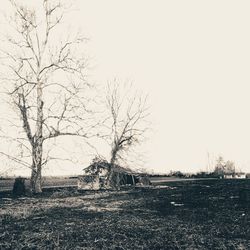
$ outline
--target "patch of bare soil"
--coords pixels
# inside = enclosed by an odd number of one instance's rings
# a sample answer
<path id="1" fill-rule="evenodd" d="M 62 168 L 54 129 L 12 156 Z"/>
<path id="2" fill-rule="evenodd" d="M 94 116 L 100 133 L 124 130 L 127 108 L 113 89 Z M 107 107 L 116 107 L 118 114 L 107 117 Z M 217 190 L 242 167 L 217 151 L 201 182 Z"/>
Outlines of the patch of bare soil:
<path id="1" fill-rule="evenodd" d="M 166 188 L 141 188 L 116 192 L 96 192 L 78 193 L 74 191 L 60 191 L 53 193 L 46 193 L 38 197 L 25 197 L 20 199 L 5 198 L 0 200 L 0 249 L 250 249 L 250 227 L 249 204 L 245 202 L 240 202 L 239 195 L 241 188 L 250 190 L 250 180 L 234 180 L 230 181 L 214 180 L 208 181 L 200 181 L 172 183 Z"/>

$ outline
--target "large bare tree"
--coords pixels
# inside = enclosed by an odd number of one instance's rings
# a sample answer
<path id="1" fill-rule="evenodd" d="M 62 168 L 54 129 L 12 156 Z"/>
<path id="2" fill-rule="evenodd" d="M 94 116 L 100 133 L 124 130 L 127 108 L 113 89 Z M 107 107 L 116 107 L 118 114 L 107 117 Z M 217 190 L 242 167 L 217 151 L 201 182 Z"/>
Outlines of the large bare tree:
<path id="1" fill-rule="evenodd" d="M 66 9 L 60 0 L 39 0 L 40 6 L 35 8 L 29 8 L 26 6 L 17 4 L 16 1 L 9 1 L 14 9 L 14 13 L 9 20 L 12 32 L 6 36 L 7 41 L 1 51 L 5 74 L 2 78 L 2 85 L 6 86 L 8 94 L 21 121 L 24 134 L 15 139 L 27 153 L 31 162 L 25 160 L 25 155 L 20 159 L 12 158 L 19 163 L 30 166 L 31 170 L 31 188 L 32 192 L 37 193 L 41 192 L 41 179 L 43 166 L 47 163 L 49 156 L 43 154 L 49 140 L 64 136 L 79 136 L 87 139 L 92 126 L 86 116 L 89 111 L 87 105 L 89 101 L 86 95 L 86 88 L 90 87 L 86 79 L 86 60 L 81 51 L 83 43 L 85 39 L 80 37 L 76 31 L 75 35 L 65 33 L 65 26 L 61 25 L 65 15 Z"/>
<path id="2" fill-rule="evenodd" d="M 106 127 L 110 132 L 107 137 L 111 150 L 110 155 L 110 168 L 109 173 L 107 179 L 107 186 L 113 186 L 111 182 L 113 173 L 113 169 L 116 164 L 127 162 L 127 158 L 130 152 L 134 150 L 136 145 L 137 145 L 144 141 L 146 133 L 150 129 L 149 123 L 147 118 L 149 114 L 149 109 L 147 106 L 147 99 L 144 95 L 137 92 L 133 90 L 132 84 L 124 84 L 120 83 L 116 80 L 108 85 L 106 99 L 106 103 L 107 109 L 109 113 L 108 118 L 106 122 Z M 119 180 L 117 179 L 115 186 L 119 185 Z"/>

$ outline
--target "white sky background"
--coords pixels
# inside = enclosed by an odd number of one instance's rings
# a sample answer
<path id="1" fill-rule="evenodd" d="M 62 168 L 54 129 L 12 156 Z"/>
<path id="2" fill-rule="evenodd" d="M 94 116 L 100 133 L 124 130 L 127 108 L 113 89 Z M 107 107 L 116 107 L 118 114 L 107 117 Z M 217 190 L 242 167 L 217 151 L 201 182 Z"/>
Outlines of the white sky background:
<path id="1" fill-rule="evenodd" d="M 249 13 L 250 1 L 195 1 L 111 0 L 100 1 L 96 0 L 77 0 L 75 10 L 70 16 L 71 25 L 79 25 L 82 31 L 90 40 L 87 46 L 88 54 L 91 58 L 92 68 L 90 72 L 92 82 L 105 85 L 107 81 L 116 77 L 133 81 L 136 89 L 140 89 L 149 94 L 149 103 L 151 107 L 153 127 L 154 131 L 148 142 L 142 145 L 142 150 L 146 152 L 146 160 L 145 167 L 156 172 L 167 172 L 171 170 L 178 170 L 189 172 L 205 170 L 207 165 L 207 151 L 212 158 L 220 154 L 227 160 L 233 160 L 241 170 L 250 172 L 250 76 L 249 72 L 250 64 L 250 17 Z M 47 172 L 47 174 L 61 174 L 78 173 L 82 166 L 78 166 L 73 170 L 66 167 Z M 0 7 L 1 11 L 8 12 L 7 0 L 3 0 Z M 29 4 L 34 1 L 25 0 Z"/>

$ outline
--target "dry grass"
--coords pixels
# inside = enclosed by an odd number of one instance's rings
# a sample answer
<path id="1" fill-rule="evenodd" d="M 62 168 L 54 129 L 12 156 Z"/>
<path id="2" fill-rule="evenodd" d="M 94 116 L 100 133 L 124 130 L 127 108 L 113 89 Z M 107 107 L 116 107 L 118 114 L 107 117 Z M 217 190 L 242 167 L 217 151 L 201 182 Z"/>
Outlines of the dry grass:
<path id="1" fill-rule="evenodd" d="M 214 181 L 171 183 L 171 188 L 149 188 L 115 192 L 101 192 L 80 194 L 75 192 L 63 191 L 34 198 L 1 200 L 0 207 L 1 222 L 0 227 L 0 249 L 127 249 L 250 249 L 250 221 L 248 204 L 240 204 L 238 199 L 239 187 L 250 188 L 250 181 Z M 177 207 L 173 204 L 184 204 Z"/>

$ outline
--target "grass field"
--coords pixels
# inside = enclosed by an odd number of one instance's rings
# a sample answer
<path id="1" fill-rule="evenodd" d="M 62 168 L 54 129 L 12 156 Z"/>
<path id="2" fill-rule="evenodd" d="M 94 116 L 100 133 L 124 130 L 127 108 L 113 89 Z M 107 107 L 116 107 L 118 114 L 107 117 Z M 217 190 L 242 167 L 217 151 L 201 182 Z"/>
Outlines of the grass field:
<path id="1" fill-rule="evenodd" d="M 65 177 L 43 177 L 42 182 L 42 186 L 46 188 L 53 187 L 58 187 L 73 186 L 77 186 L 77 177 L 73 178 Z M 172 177 L 150 177 L 151 182 L 155 184 L 161 184 L 166 182 L 185 181 L 190 181 L 195 179 L 188 179 Z M 0 179 L 0 191 L 12 190 L 15 178 L 10 178 L 8 179 Z M 27 178 L 25 182 L 27 188 L 28 186 L 29 188 L 29 179 Z"/>
<path id="2" fill-rule="evenodd" d="M 131 190 L 123 190 L 116 192 L 91 192 L 79 193 L 74 190 L 63 190 L 56 192 L 46 192 L 40 196 L 34 197 L 26 197 L 17 199 L 7 198 L 0 199 L 0 249 L 250 249 L 250 228 L 249 203 L 239 203 L 239 192 L 241 188 L 250 189 L 250 180 L 206 180 L 202 181 L 169 182 L 166 187 L 138 188 Z"/>
<path id="3" fill-rule="evenodd" d="M 77 178 L 61 177 L 44 177 L 42 180 L 42 186 L 45 187 L 49 187 L 62 186 L 60 187 L 67 186 L 76 186 L 77 184 Z M 12 190 L 15 178 L 10 179 L 12 178 L 9 179 L 4 180 L 6 179 L 1 180 L 0 178 L 0 192 L 6 190 Z M 29 187 L 29 180 L 28 178 L 25 182 L 26 186 Z"/>

